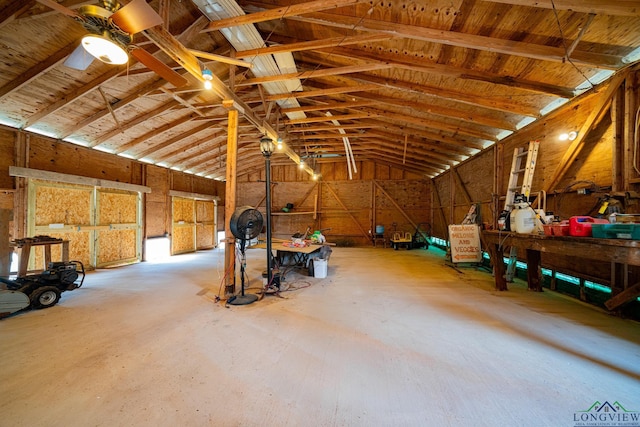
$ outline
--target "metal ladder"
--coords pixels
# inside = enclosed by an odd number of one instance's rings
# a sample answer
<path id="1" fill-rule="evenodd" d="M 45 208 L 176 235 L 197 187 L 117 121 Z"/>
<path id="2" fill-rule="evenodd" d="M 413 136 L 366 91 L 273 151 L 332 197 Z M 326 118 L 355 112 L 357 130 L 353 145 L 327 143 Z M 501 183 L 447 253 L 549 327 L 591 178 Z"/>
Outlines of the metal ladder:
<path id="1" fill-rule="evenodd" d="M 517 193 L 524 195 L 528 201 L 531 191 L 531 187 L 536 164 L 539 146 L 539 141 L 530 141 L 527 146 L 515 148 L 514 151 L 505 202 L 504 211 L 510 211 L 513 209 L 515 197 Z M 516 271 L 517 253 L 517 248 L 511 247 L 509 260 L 505 277 L 507 282 L 512 282 Z"/>

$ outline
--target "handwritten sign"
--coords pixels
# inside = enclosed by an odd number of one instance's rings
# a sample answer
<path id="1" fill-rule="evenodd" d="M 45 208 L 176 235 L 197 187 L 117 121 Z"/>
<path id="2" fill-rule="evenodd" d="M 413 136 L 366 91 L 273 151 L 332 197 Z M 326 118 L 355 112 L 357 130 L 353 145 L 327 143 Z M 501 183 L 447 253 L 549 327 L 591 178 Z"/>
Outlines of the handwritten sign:
<path id="1" fill-rule="evenodd" d="M 479 226 L 475 224 L 461 224 L 459 225 L 449 225 L 449 237 L 451 252 L 452 263 L 471 262 L 480 262 L 482 259 Z"/>

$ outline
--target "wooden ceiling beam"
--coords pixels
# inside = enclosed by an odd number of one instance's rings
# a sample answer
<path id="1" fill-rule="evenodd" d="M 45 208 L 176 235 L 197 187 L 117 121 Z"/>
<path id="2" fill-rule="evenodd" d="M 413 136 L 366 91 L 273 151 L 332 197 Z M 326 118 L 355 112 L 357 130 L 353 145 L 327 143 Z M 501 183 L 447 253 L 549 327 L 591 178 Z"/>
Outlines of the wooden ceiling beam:
<path id="1" fill-rule="evenodd" d="M 358 139 L 373 138 L 377 138 L 373 135 L 369 135 L 365 133 L 324 133 L 320 134 L 318 133 L 316 134 L 308 134 L 298 135 L 296 139 L 298 141 L 306 141 L 323 140 L 332 139 L 338 141 L 342 144 L 342 138 Z"/>
<path id="2" fill-rule="evenodd" d="M 388 64 L 400 69 L 429 74 L 440 75 L 458 79 L 472 80 L 510 87 L 529 92 L 555 96 L 568 99 L 576 95 L 573 88 L 559 86 L 541 82 L 526 80 L 513 76 L 506 76 L 480 70 L 475 70 L 427 61 L 423 59 L 419 60 L 413 59 L 405 61 L 383 51 L 373 52 L 342 47 L 337 47 L 330 50 L 326 49 L 318 50 L 317 54 L 307 53 L 301 58 L 312 57 L 314 62 L 318 60 L 318 54 L 344 57 L 354 61 L 374 61 Z"/>
<path id="3" fill-rule="evenodd" d="M 16 16 L 30 9 L 35 5 L 36 1 L 34 0 L 12 0 L 4 5 L 0 10 L 0 28 L 16 19 Z"/>
<path id="4" fill-rule="evenodd" d="M 69 56 L 74 51 L 78 44 L 74 42 L 65 46 L 44 60 L 36 63 L 36 64 L 18 75 L 18 77 L 8 82 L 0 88 L 0 100 L 21 88 L 55 67 Z"/>
<path id="5" fill-rule="evenodd" d="M 392 135 L 404 137 L 406 135 L 423 138 L 431 145 L 435 147 L 439 147 L 445 152 L 451 152 L 466 157 L 474 154 L 482 149 L 485 144 L 480 141 L 472 140 L 462 135 L 456 135 L 456 137 L 449 136 L 443 133 L 430 132 L 413 128 L 406 126 L 402 126 L 397 123 L 385 122 L 383 116 L 374 121 L 372 120 L 354 124 L 342 124 L 338 126 L 329 127 L 337 131 L 341 128 L 345 129 L 350 127 L 355 128 L 369 128 L 374 127 L 379 129 L 375 132 L 381 132 L 380 128 L 385 129 Z M 300 128 L 288 128 L 288 133 L 297 135 L 300 132 L 312 132 L 313 130 L 302 127 Z M 423 126 L 423 122 L 419 121 L 417 126 Z M 294 142 L 297 137 L 293 137 L 289 139 Z M 320 130 L 326 130 L 326 128 L 320 128 Z"/>
<path id="6" fill-rule="evenodd" d="M 157 78 L 157 79 L 132 93 L 126 97 L 111 104 L 111 110 L 115 111 L 133 102 L 142 96 L 166 84 L 166 81 L 161 78 Z M 105 107 L 105 108 L 79 122 L 72 127 L 64 129 L 60 138 L 63 139 L 77 132 L 81 129 L 98 120 L 110 114 L 110 110 Z M 75 100 L 99 86 L 90 83 L 82 87 L 81 92 L 85 92 L 77 95 Z M 99 142 L 94 145 L 99 145 Z"/>
<path id="7" fill-rule="evenodd" d="M 402 157 L 402 153 L 397 151 L 391 152 L 376 147 L 370 149 L 356 150 L 353 155 L 358 155 L 359 159 L 364 158 L 368 159 L 369 161 L 376 162 L 382 160 L 400 169 L 410 170 L 427 174 L 436 174 L 446 169 L 447 164 L 428 165 L 420 159 L 412 160 L 406 160 L 403 164 Z"/>
<path id="8" fill-rule="evenodd" d="M 93 90 L 98 88 L 104 83 L 108 82 L 121 73 L 126 70 L 126 66 L 115 66 L 109 71 L 101 75 L 95 79 L 80 87 L 60 97 L 53 103 L 48 105 L 47 107 L 28 117 L 23 126 L 26 128 L 40 121 L 46 117 L 56 112 L 77 100 Z M 108 109 L 105 113 L 109 114 Z"/>
<path id="9" fill-rule="evenodd" d="M 193 161 L 200 156 L 205 155 L 211 155 L 217 157 L 220 153 L 213 153 L 213 150 L 220 149 L 224 146 L 226 151 L 226 145 L 227 135 L 224 131 L 221 135 L 217 128 L 212 134 L 203 137 L 192 142 L 185 146 L 182 146 L 171 152 L 156 157 L 156 163 L 166 163 L 170 166 L 174 166 L 190 160 Z"/>
<path id="10" fill-rule="evenodd" d="M 303 112 L 322 111 L 335 110 L 346 109 L 350 109 L 374 105 L 377 102 L 373 100 L 364 100 L 366 101 L 344 102 L 340 102 L 326 103 L 319 105 L 305 105 L 298 107 L 288 108 L 284 108 L 279 111 L 284 114 L 303 111 Z"/>
<path id="11" fill-rule="evenodd" d="M 324 96 L 338 94 L 358 92 L 365 91 L 376 90 L 380 89 L 380 85 L 376 84 L 359 84 L 361 85 L 356 85 L 340 87 L 332 87 L 332 88 L 309 91 L 296 92 L 276 94 L 266 95 L 265 98 L 266 101 L 275 101 L 289 99 L 294 99 L 303 98 Z M 255 98 L 244 102 L 257 102 Z"/>
<path id="12" fill-rule="evenodd" d="M 376 132 L 370 132 L 364 135 L 359 135 L 355 138 L 351 138 L 352 147 L 362 147 L 364 142 L 358 140 L 362 138 L 367 138 L 367 147 L 375 145 L 393 150 L 396 152 L 404 150 L 404 140 L 401 141 L 387 138 L 385 134 Z M 407 152 L 419 156 L 427 158 L 433 158 L 439 161 L 451 162 L 452 160 L 461 161 L 467 157 L 460 154 L 453 154 L 439 153 L 431 149 L 424 148 L 425 144 L 412 138 L 407 145 Z M 337 147 L 339 153 L 344 146 L 342 141 L 338 137 L 334 136 L 331 138 L 326 138 L 314 145 Z M 306 140 L 302 145 L 312 145 L 311 141 Z M 294 143 L 291 145 L 295 147 L 299 145 Z M 331 141 L 333 138 L 336 141 Z"/>
<path id="13" fill-rule="evenodd" d="M 343 46 L 362 43 L 372 43 L 380 41 L 386 41 L 390 39 L 389 35 L 371 34 L 337 37 L 308 41 L 299 41 L 242 51 L 237 52 L 236 57 L 241 58 L 255 57 L 262 55 L 294 52 L 327 48 L 333 48 L 339 46 Z"/>
<path id="14" fill-rule="evenodd" d="M 91 92 L 102 84 L 114 79 L 123 73 L 127 73 L 129 68 L 137 62 L 134 58 L 130 58 L 129 64 L 121 67 L 116 67 L 83 86 L 64 96 L 38 113 L 28 118 L 29 123 L 34 123 L 55 112 L 72 102 Z M 156 78 L 155 80 L 124 98 L 111 105 L 111 111 L 125 106 L 154 90 L 160 89 L 166 82 L 163 78 Z M 177 39 L 184 43 L 190 42 L 192 38 L 198 35 L 200 30 L 209 20 L 201 16 L 193 22 L 189 27 L 178 35 Z M 100 119 L 110 113 L 110 109 L 106 108 L 101 111 L 81 121 L 71 128 L 65 130 L 60 138 L 63 139 L 78 131 L 91 123 Z M 77 3 L 80 5 L 87 2 Z"/>
<path id="15" fill-rule="evenodd" d="M 640 1 L 629 0 L 621 1 L 599 0 L 558 0 L 550 1 L 528 0 L 482 0 L 518 6 L 522 6 L 561 10 L 567 10 L 584 13 L 617 16 L 621 16 L 640 17 Z"/>
<path id="16" fill-rule="evenodd" d="M 445 76 L 454 78 L 474 80 L 516 88 L 525 91 L 556 96 L 569 99 L 576 95 L 573 88 L 558 86 L 540 82 L 521 79 L 516 76 L 506 76 L 480 70 L 476 70 L 428 61 L 423 58 L 402 59 L 383 50 L 370 51 L 365 49 L 347 48 L 343 42 L 338 45 L 327 48 L 322 47 L 299 50 L 307 53 L 298 55 L 303 59 L 309 56 L 313 58 L 312 62 L 323 62 L 319 54 L 344 57 L 356 61 L 380 62 L 392 65 L 396 68 L 418 72 Z M 313 41 L 305 42 L 293 38 L 275 34 L 271 34 L 269 39 L 282 44 L 278 46 L 294 46 L 299 44 L 314 43 Z M 385 41 L 391 40 L 389 36 L 382 36 Z M 370 36 L 377 36 L 376 40 L 382 38 L 375 33 Z M 308 52 L 312 50 L 317 53 Z"/>
<path id="17" fill-rule="evenodd" d="M 323 69 L 314 69 L 307 71 L 269 76 L 252 78 L 244 80 L 238 81 L 235 84 L 236 87 L 242 87 L 265 83 L 289 80 L 292 79 L 299 79 L 303 80 L 311 78 L 315 78 L 365 72 L 392 68 L 390 64 L 378 63 L 376 64 L 363 64 Z"/>
<path id="18" fill-rule="evenodd" d="M 193 77 L 202 82 L 204 81 L 200 62 L 192 53 L 165 29 L 160 26 L 155 26 L 144 30 L 144 34 L 173 59 L 184 67 Z M 228 107 L 238 110 L 244 118 L 254 125 L 261 133 L 273 140 L 277 140 L 279 137 L 278 132 L 271 125 L 256 114 L 246 102 L 245 102 L 221 80 L 214 73 L 212 80 L 213 89 Z M 284 151 L 294 163 L 299 163 L 299 156 L 294 152 L 285 146 Z"/>
<path id="19" fill-rule="evenodd" d="M 447 150 L 457 152 L 467 156 L 472 155 L 484 148 L 484 143 L 470 138 L 458 135 L 454 137 L 441 133 L 433 132 L 426 130 L 408 126 L 401 126 L 395 123 L 385 123 L 377 120 L 376 124 L 381 125 L 384 130 L 403 137 L 407 134 L 417 137 L 425 138 L 431 145 L 438 146 L 444 144 L 448 146 Z M 363 126 L 372 122 L 363 122 Z"/>
<path id="20" fill-rule="evenodd" d="M 87 147 L 94 147 L 100 145 L 106 141 L 154 117 L 180 105 L 176 100 L 172 100 L 152 110 L 148 111 L 144 114 L 137 116 L 133 119 L 121 124 L 110 131 L 105 133 L 100 136 L 95 138 Z"/>
<path id="21" fill-rule="evenodd" d="M 43 5 L 38 7 L 33 7 L 33 8 L 18 15 L 17 18 L 18 19 L 37 17 L 41 19 L 48 16 L 61 13 L 58 11 Z M 95 4 L 95 0 L 65 0 L 58 2 L 63 6 L 69 9 L 76 10 L 82 6 L 93 4 Z"/>
<path id="22" fill-rule="evenodd" d="M 316 0 L 303 3 L 294 4 L 286 6 L 274 8 L 249 14 L 212 21 L 203 32 L 215 31 L 227 28 L 241 25 L 252 24 L 273 20 L 277 20 L 296 15 L 354 5 L 360 3 L 368 3 L 370 0 Z"/>
<path id="23" fill-rule="evenodd" d="M 417 143 L 412 138 L 411 143 L 407 145 L 407 153 L 427 159 L 432 159 L 439 164 L 443 161 L 447 162 L 464 160 L 465 156 L 458 154 L 439 153 L 432 149 L 428 149 L 424 143 Z M 393 139 L 389 140 L 379 135 L 370 135 L 366 142 L 359 139 L 351 139 L 352 149 L 359 148 L 364 148 L 368 149 L 377 146 L 389 149 L 396 153 L 404 151 L 404 141 L 398 141 Z M 343 142 L 338 140 L 326 140 L 306 141 L 293 145 L 299 147 L 308 147 L 309 150 L 312 147 L 333 147 L 337 153 L 343 152 L 344 148 Z"/>
<path id="24" fill-rule="evenodd" d="M 204 123 L 199 126 L 195 126 L 188 130 L 180 133 L 160 143 L 154 144 L 145 150 L 141 152 L 136 153 L 136 157 L 139 159 L 147 157 L 152 155 L 178 142 L 190 137 L 211 127 L 211 123 Z"/>
<path id="25" fill-rule="evenodd" d="M 441 159 L 450 161 L 452 160 L 461 161 L 469 156 L 454 150 L 448 150 L 440 145 L 432 144 L 427 141 L 420 141 L 418 136 L 407 133 L 407 147 L 418 153 Z M 375 136 L 386 143 L 393 144 L 394 149 L 404 149 L 404 137 L 400 135 L 396 135 L 390 132 L 386 132 L 378 130 L 372 130 L 368 132 L 374 136 Z M 396 141 L 395 144 L 391 141 Z"/>
<path id="26" fill-rule="evenodd" d="M 308 117 L 300 119 L 285 119 L 284 122 L 285 125 L 291 125 L 311 123 L 324 122 L 336 120 L 340 121 L 343 120 L 355 120 L 365 118 L 370 118 L 377 117 L 376 113 L 365 112 L 365 113 L 356 114 L 334 115 L 330 116 Z"/>
<path id="27" fill-rule="evenodd" d="M 287 133 L 300 133 L 311 132 L 326 131 L 330 131 L 339 132 L 338 127 L 331 125 L 326 126 L 294 127 L 289 126 L 287 129 Z M 371 123 L 363 124 L 359 123 L 357 124 L 342 124 L 339 128 L 347 130 L 348 129 L 364 129 L 382 127 L 382 124 L 377 124 Z"/>
<path id="28" fill-rule="evenodd" d="M 264 169 L 264 158 L 259 149 L 256 148 L 254 142 L 249 143 L 243 142 L 239 144 L 238 150 L 237 171 L 250 165 L 258 164 Z M 209 175 L 214 172 L 224 170 L 226 169 L 226 158 L 227 154 L 225 149 L 222 159 L 211 157 L 203 159 L 186 169 L 194 173 L 202 173 L 205 175 Z"/>
<path id="29" fill-rule="evenodd" d="M 378 117 L 383 120 L 392 120 L 398 123 L 409 123 L 426 128 L 437 129 L 454 134 L 461 134 L 466 135 L 483 140 L 496 142 L 495 134 L 484 132 L 480 130 L 473 129 L 466 127 L 442 122 L 427 118 L 398 113 L 378 108 L 377 109 L 365 108 L 361 110 L 364 113 L 368 113 L 374 117 Z"/>
<path id="30" fill-rule="evenodd" d="M 507 113 L 536 118 L 540 117 L 539 109 L 522 105 L 517 105 L 505 98 L 487 97 L 482 94 L 474 94 L 464 93 L 450 89 L 444 89 L 439 87 L 429 86 L 402 81 L 388 79 L 375 76 L 359 74 L 349 76 L 351 78 L 366 84 L 375 84 L 379 85 L 378 89 L 385 88 L 407 91 L 424 95 L 437 97 L 454 101 Z"/>
<path id="31" fill-rule="evenodd" d="M 515 131 L 517 126 L 506 120 L 496 119 L 482 115 L 480 108 L 473 111 L 462 111 L 457 109 L 406 99 L 401 99 L 389 96 L 374 95 L 366 93 L 359 93 L 351 97 L 358 99 L 364 99 L 364 101 L 352 101 L 355 107 L 351 107 L 345 102 L 345 108 L 352 108 L 359 107 L 360 103 L 364 104 L 368 102 L 374 104 L 383 104 L 398 107 L 405 109 L 408 108 L 447 118 L 451 118 L 463 121 L 472 124 L 481 125 L 501 129 Z M 322 111 L 321 106 L 313 106 L 315 111 Z M 336 103 L 331 105 L 338 105 L 341 103 Z M 364 107 L 369 105 L 360 105 Z M 312 111 L 314 110 L 303 110 L 306 111 Z"/>
<path id="32" fill-rule="evenodd" d="M 471 34 L 397 23 L 366 18 L 321 12 L 316 12 L 300 16 L 290 16 L 286 18 L 310 24 L 321 25 L 344 29 L 374 32 L 388 34 L 393 37 L 400 37 L 427 42 L 492 52 L 523 57 L 533 59 L 561 63 L 565 62 L 565 51 L 563 47 L 556 47 Z M 572 58 L 573 64 L 614 70 L 624 65 L 619 56 L 583 51 L 574 51 Z M 249 2 L 260 7 L 267 8 L 273 5 L 253 2 Z"/>
<path id="33" fill-rule="evenodd" d="M 136 138 L 135 138 L 124 144 L 120 145 L 115 149 L 114 153 L 117 154 L 125 153 L 129 150 L 134 148 L 138 145 L 147 142 L 156 137 L 159 137 L 163 133 L 192 120 L 196 117 L 196 114 L 192 113 L 159 127 L 153 129 Z"/>

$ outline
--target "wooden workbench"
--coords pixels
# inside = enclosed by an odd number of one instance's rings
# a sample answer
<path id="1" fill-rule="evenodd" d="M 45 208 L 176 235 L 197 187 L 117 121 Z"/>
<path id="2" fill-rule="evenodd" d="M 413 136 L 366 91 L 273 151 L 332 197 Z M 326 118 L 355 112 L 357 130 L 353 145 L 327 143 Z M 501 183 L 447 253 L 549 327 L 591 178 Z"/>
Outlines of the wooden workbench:
<path id="1" fill-rule="evenodd" d="M 640 295 L 640 282 L 629 284 L 628 275 L 628 265 L 640 266 L 640 241 L 619 239 L 600 239 L 583 237 L 553 236 L 530 234 L 522 234 L 500 231 L 482 231 L 482 240 L 486 247 L 494 267 L 496 290 L 507 290 L 507 283 L 505 277 L 504 248 L 515 247 L 526 251 L 528 289 L 535 291 L 542 291 L 541 258 L 541 252 L 557 255 L 570 256 L 582 259 L 603 261 L 611 263 L 611 280 L 612 298 L 605 303 L 608 309 L 612 310 Z"/>
<path id="2" fill-rule="evenodd" d="M 59 244 L 62 245 L 61 254 L 61 261 L 65 262 L 69 260 L 69 241 L 65 240 L 53 238 L 49 240 L 33 241 L 26 239 L 22 241 L 14 241 L 10 243 L 10 246 L 19 250 L 19 262 L 17 274 L 18 278 L 24 276 L 28 273 L 28 266 L 32 247 L 40 246 L 44 246 L 44 270 L 48 269 L 48 265 L 51 261 L 51 245 Z"/>

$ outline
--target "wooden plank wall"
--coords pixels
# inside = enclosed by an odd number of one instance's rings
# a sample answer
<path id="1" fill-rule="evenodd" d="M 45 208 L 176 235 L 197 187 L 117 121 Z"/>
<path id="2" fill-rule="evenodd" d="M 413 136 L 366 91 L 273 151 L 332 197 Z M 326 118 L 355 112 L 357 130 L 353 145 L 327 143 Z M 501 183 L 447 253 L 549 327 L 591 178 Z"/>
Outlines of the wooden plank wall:
<path id="1" fill-rule="evenodd" d="M 629 141 L 632 131 L 623 136 L 616 132 L 613 117 L 619 117 L 623 123 L 618 126 L 623 129 L 633 128 L 634 124 L 631 118 L 640 104 L 638 85 L 638 73 L 628 77 L 620 91 L 626 102 L 618 103 L 604 100 L 597 95 L 605 92 L 607 88 L 603 87 L 595 94 L 590 94 L 528 126 L 477 156 L 456 166 L 434 179 L 433 232 L 434 236 L 447 239 L 447 223 L 461 223 L 470 205 L 463 194 L 467 192 L 472 203 L 481 203 L 482 220 L 487 226 L 496 227 L 497 215 L 503 208 L 514 148 L 527 145 L 529 141 L 536 140 L 541 142 L 532 187 L 532 194 L 548 186 L 573 141 L 562 141 L 558 138 L 561 133 L 581 129 L 600 104 L 604 103 L 605 107 L 596 117 L 583 142 L 583 148 L 568 166 L 566 173 L 551 189 L 546 196 L 547 209 L 564 220 L 576 215 L 597 215 L 596 209 L 604 196 L 612 193 L 613 182 L 614 156 L 616 150 L 626 157 L 619 161 L 626 167 L 619 174 L 625 177 L 624 191 L 632 195 L 627 201 L 627 213 L 640 213 L 640 203 L 632 196 L 640 192 L 640 175 L 632 167 L 632 148 L 624 149 L 619 147 L 634 147 Z M 584 263 L 569 256 L 552 258 L 543 255 L 542 262 L 545 267 L 562 271 L 587 279 L 594 279 L 606 284 L 610 279 L 610 265 L 606 263 Z M 578 194 L 576 188 L 588 188 L 596 192 L 589 194 Z"/>
<path id="2" fill-rule="evenodd" d="M 371 245 L 371 235 L 377 225 L 383 225 L 388 238 L 394 230 L 415 232 L 414 224 L 431 223 L 431 183 L 424 178 L 385 166 L 377 167 L 374 163 L 357 162 L 358 171 L 353 180 L 348 180 L 347 164 L 321 164 L 315 169 L 321 171 L 322 179 L 314 182 L 307 173 L 301 173 L 295 165 L 272 165 L 272 232 L 275 238 L 289 238 L 296 232 L 304 233 L 308 227 L 311 231 L 323 230 L 328 239 L 341 245 Z M 247 205 L 258 208 L 265 216 L 265 203 L 266 185 L 263 170 L 239 177 L 237 206 Z M 281 211 L 289 202 L 295 207 L 288 213 Z"/>
<path id="3" fill-rule="evenodd" d="M 26 222 L 27 208 L 26 179 L 11 177 L 9 173 L 9 166 L 17 166 L 86 177 L 149 186 L 152 192 L 144 195 L 144 219 L 146 226 L 143 238 L 168 235 L 171 233 L 171 203 L 170 190 L 177 190 L 217 196 L 224 200 L 225 183 L 197 176 L 142 163 L 132 160 L 39 135 L 0 126 L 0 210 L 6 210 L 1 217 L 10 219 L 8 230 L 9 239 L 3 239 L 0 243 L 0 260 L 9 252 L 8 240 L 27 237 Z M 83 245 L 70 247 L 72 252 L 83 251 Z M 224 220 L 218 220 L 219 227 L 224 227 Z M 220 215 L 224 214 L 223 209 L 218 209 Z"/>

